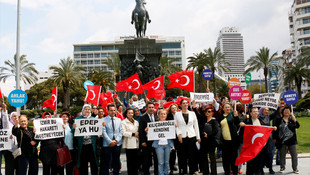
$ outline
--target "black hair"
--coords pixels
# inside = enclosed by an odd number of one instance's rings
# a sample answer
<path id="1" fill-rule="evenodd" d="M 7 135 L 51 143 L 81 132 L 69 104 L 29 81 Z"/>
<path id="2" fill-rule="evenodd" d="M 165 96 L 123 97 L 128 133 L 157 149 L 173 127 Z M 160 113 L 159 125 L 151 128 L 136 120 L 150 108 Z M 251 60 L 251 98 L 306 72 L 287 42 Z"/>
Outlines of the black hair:
<path id="1" fill-rule="evenodd" d="M 152 105 L 150 104 L 155 105 L 154 102 L 149 101 L 148 103 L 147 101 L 146 108 L 148 108 L 148 105 Z"/>
<path id="2" fill-rule="evenodd" d="M 134 115 L 134 109 L 130 107 L 126 109 L 123 114 L 124 117 L 127 118 L 127 113 L 130 109 L 131 110 L 133 111 L 133 115 Z"/>
<path id="3" fill-rule="evenodd" d="M 180 106 L 181 105 L 183 101 L 188 101 L 186 99 L 182 99 L 180 102 Z"/>
<path id="4" fill-rule="evenodd" d="M 285 109 L 289 109 L 290 113 L 291 112 L 291 108 L 289 106 L 285 106 L 282 111 L 282 116 L 284 116 L 284 111 Z"/>
<path id="5" fill-rule="evenodd" d="M 107 110 L 111 109 L 109 108 L 111 107 L 115 107 L 115 105 L 113 104 L 108 104 L 107 106 Z"/>

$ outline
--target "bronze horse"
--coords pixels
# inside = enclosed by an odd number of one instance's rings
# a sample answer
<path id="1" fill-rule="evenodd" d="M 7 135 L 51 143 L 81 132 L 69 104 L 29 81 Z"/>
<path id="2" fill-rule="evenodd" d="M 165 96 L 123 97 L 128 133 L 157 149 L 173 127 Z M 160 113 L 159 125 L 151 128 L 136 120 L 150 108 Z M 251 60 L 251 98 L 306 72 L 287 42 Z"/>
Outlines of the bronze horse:
<path id="1" fill-rule="evenodd" d="M 136 0 L 136 6 L 134 10 L 132 12 L 132 17 L 131 24 L 135 23 L 136 34 L 138 38 L 143 38 L 145 35 L 147 25 L 147 21 L 149 23 L 152 21 L 149 19 L 149 15 L 144 5 L 147 4 L 143 1 L 145 0 Z"/>

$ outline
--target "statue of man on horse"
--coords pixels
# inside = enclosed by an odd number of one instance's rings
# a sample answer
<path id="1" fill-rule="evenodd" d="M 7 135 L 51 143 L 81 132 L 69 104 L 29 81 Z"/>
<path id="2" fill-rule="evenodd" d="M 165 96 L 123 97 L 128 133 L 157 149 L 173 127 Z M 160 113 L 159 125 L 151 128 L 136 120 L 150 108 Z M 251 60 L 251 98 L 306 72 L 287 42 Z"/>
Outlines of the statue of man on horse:
<path id="1" fill-rule="evenodd" d="M 136 0 L 136 6 L 134 10 L 132 12 L 132 17 L 131 24 L 135 23 L 136 34 L 138 38 L 142 38 L 145 36 L 145 32 L 147 27 L 147 22 L 150 23 L 151 21 L 149 17 L 148 11 L 146 9 L 144 5 L 146 4 L 144 0 Z"/>

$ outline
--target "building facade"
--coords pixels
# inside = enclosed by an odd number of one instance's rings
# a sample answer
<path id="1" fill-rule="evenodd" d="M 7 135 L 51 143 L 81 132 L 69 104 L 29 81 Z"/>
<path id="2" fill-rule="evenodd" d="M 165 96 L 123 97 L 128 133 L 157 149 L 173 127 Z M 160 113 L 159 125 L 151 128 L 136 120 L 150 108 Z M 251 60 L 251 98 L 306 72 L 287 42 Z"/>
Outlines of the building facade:
<path id="1" fill-rule="evenodd" d="M 73 56 L 76 63 L 86 68 L 87 72 L 93 69 L 112 70 L 112 69 L 107 67 L 107 65 L 102 64 L 102 61 L 112 57 L 112 55 L 118 53 L 118 49 L 120 45 L 124 44 L 124 40 L 134 39 L 134 36 L 125 36 L 121 37 L 116 37 L 114 41 L 92 42 L 88 44 L 74 44 Z M 162 44 L 162 56 L 166 56 L 170 58 L 178 58 L 173 64 L 183 69 L 186 69 L 185 43 L 185 37 L 175 37 L 153 36 L 148 36 L 146 38 L 155 39 L 157 44 Z"/>
<path id="2" fill-rule="evenodd" d="M 285 50 L 282 54 L 285 59 L 284 61 L 280 61 L 278 65 L 286 69 L 289 69 L 290 65 L 294 65 L 296 63 L 299 53 L 300 55 L 301 48 L 305 46 L 310 47 L 310 0 L 294 0 L 290 10 L 288 19 L 289 21 L 289 26 L 290 40 L 291 48 Z M 288 90 L 292 90 L 297 91 L 294 81 L 290 85 L 284 84 L 285 76 L 281 69 L 279 72 L 279 93 L 283 93 Z M 303 80 L 301 86 L 302 96 L 303 96 L 310 91 L 310 85 L 307 80 Z"/>
<path id="3" fill-rule="evenodd" d="M 244 81 L 244 77 L 243 75 L 245 70 L 244 61 L 244 52 L 243 41 L 243 37 L 237 28 L 233 27 L 225 27 L 220 30 L 219 35 L 216 46 L 221 52 L 225 54 L 225 58 L 231 65 L 230 67 L 229 65 L 230 71 L 228 72 L 223 72 L 218 74 L 224 77 L 228 80 L 230 78 L 238 78 L 245 86 Z"/>

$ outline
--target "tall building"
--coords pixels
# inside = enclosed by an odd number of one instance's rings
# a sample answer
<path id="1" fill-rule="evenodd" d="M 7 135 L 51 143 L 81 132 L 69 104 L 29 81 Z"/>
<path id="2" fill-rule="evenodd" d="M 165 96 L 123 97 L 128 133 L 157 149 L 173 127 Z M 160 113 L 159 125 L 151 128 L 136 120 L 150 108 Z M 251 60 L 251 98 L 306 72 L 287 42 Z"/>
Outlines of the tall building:
<path id="1" fill-rule="evenodd" d="M 278 79 L 278 77 L 279 73 L 277 69 L 275 69 L 269 68 L 271 73 L 272 74 L 269 74 L 268 84 L 268 88 L 269 88 L 268 92 L 274 93 L 279 89 L 277 89 L 279 84 Z M 280 61 L 276 60 L 271 63 L 276 66 L 280 63 L 278 62 Z"/>
<path id="2" fill-rule="evenodd" d="M 226 72 L 218 73 L 222 76 L 226 78 L 225 79 L 233 78 L 237 78 L 243 82 L 244 82 L 244 77 L 243 75 L 245 70 L 244 61 L 243 37 L 237 28 L 233 27 L 225 27 L 220 30 L 218 39 L 216 47 L 220 49 L 221 52 L 225 54 L 225 58 L 227 62 L 228 62 L 232 65 L 230 67 L 229 65 L 230 71 Z"/>
<path id="3" fill-rule="evenodd" d="M 76 63 L 81 65 L 89 71 L 96 68 L 96 69 L 111 70 L 111 68 L 108 68 L 107 65 L 102 64 L 102 61 L 113 55 L 118 53 L 118 47 L 123 44 L 124 44 L 124 40 L 134 39 L 134 36 L 124 36 L 122 37 L 116 37 L 114 41 L 110 41 L 92 42 L 88 44 L 74 44 L 74 59 Z M 177 61 L 173 63 L 175 65 L 183 69 L 186 69 L 185 43 L 185 37 L 174 37 L 152 36 L 148 36 L 149 39 L 155 39 L 157 44 L 162 44 L 162 55 L 171 58 L 177 58 Z"/>
<path id="4" fill-rule="evenodd" d="M 302 47 L 306 46 L 310 46 L 310 0 L 294 0 L 290 10 L 288 20 L 289 18 L 289 24 L 290 40 L 291 48 L 283 52 L 283 56 L 287 59 L 285 61 L 279 62 L 279 66 L 289 69 L 290 65 L 294 65 L 297 61 L 297 57 L 300 53 Z M 290 86 L 284 84 L 285 77 L 282 71 L 279 74 L 279 88 L 281 93 L 285 92 L 285 90 L 293 90 L 297 91 L 294 81 Z M 301 86 L 302 96 L 303 96 L 310 91 L 310 85 L 307 80 L 303 80 Z"/>

